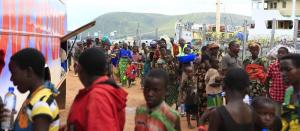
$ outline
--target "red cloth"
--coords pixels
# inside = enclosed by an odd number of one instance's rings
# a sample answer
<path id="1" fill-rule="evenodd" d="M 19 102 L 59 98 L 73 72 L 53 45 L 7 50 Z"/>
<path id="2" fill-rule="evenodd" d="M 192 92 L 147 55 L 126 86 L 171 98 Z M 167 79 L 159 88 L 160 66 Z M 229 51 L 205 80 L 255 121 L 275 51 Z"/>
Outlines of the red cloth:
<path id="1" fill-rule="evenodd" d="M 173 55 L 176 56 L 179 54 L 179 50 L 178 45 L 174 44 L 173 45 Z"/>
<path id="2" fill-rule="evenodd" d="M 124 129 L 125 119 L 125 110 L 127 98 L 127 93 L 121 88 L 115 88 L 110 85 L 104 84 L 97 84 L 108 80 L 110 78 L 103 76 L 94 81 L 90 87 L 80 90 L 75 99 L 69 114 L 68 121 L 67 120 L 68 126 L 73 125 L 75 126 L 76 131 L 103 131 L 107 130 L 112 131 L 121 131 Z"/>
<path id="3" fill-rule="evenodd" d="M 137 66 L 134 64 L 130 64 L 132 65 L 127 66 L 126 71 L 126 77 L 129 79 L 133 79 L 133 81 L 136 77 L 137 73 Z"/>
<path id="4" fill-rule="evenodd" d="M 266 75 L 264 71 L 264 67 L 260 65 L 256 64 L 248 64 L 245 69 L 248 74 L 249 74 L 250 80 L 258 80 L 262 83 L 266 82 L 265 81 Z"/>
<path id="5" fill-rule="evenodd" d="M 270 64 L 267 75 L 267 77 L 271 78 L 271 82 L 272 80 L 269 90 L 269 92 L 272 99 L 277 102 L 282 103 L 284 99 L 284 95 L 285 91 L 288 86 L 284 84 L 282 78 L 281 74 L 279 70 L 279 62 L 277 61 L 273 62 L 275 63 Z"/>

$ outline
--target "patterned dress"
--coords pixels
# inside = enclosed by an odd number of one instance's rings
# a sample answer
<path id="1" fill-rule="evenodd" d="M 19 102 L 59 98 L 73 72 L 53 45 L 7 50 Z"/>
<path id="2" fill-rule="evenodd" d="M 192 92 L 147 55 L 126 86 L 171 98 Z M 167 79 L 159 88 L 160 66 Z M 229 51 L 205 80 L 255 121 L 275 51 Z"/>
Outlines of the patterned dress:
<path id="1" fill-rule="evenodd" d="M 263 84 L 265 80 L 266 77 L 265 68 L 266 59 L 262 58 L 258 58 L 255 60 L 254 60 L 251 58 L 246 58 L 248 59 L 244 60 L 243 64 L 246 71 L 249 75 L 250 79 L 250 86 L 248 92 L 249 96 L 251 97 L 262 96 L 267 94 L 266 89 Z"/>
<path id="2" fill-rule="evenodd" d="M 166 103 L 170 105 L 171 107 L 175 102 L 176 104 L 178 96 L 179 90 L 178 92 L 179 83 L 177 79 L 177 69 L 174 62 L 170 62 L 166 64 L 166 68 L 165 69 L 169 75 L 169 84 L 167 90 L 166 98 L 165 99 Z"/>
<path id="3" fill-rule="evenodd" d="M 281 116 L 282 122 L 283 128 L 282 126 L 282 131 L 299 131 L 300 129 L 300 94 L 295 94 L 294 89 L 292 86 L 288 88 L 287 87 L 285 94 L 284 101 L 282 109 L 283 109 Z"/>
<path id="4" fill-rule="evenodd" d="M 207 99 L 206 90 L 205 79 L 205 75 L 207 71 L 205 68 L 204 63 L 197 65 L 195 65 L 195 69 L 196 71 L 195 76 L 197 79 L 198 94 L 199 98 L 199 111 L 200 115 L 203 114 L 207 107 Z"/>

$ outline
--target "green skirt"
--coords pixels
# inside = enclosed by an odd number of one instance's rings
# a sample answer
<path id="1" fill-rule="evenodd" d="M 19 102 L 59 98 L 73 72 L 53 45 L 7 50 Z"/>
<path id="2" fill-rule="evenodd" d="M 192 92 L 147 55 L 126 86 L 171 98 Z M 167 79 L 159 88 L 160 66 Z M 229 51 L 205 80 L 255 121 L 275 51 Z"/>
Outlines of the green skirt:
<path id="1" fill-rule="evenodd" d="M 126 71 L 126 68 L 128 63 L 128 59 L 126 58 L 121 58 L 119 62 L 119 66 L 120 76 L 120 83 L 121 81 L 122 85 L 126 85 L 127 81 L 126 74 L 125 75 Z"/>
<path id="2" fill-rule="evenodd" d="M 218 107 L 223 105 L 223 98 L 221 94 L 221 93 L 217 94 L 208 94 L 207 99 L 207 107 Z"/>

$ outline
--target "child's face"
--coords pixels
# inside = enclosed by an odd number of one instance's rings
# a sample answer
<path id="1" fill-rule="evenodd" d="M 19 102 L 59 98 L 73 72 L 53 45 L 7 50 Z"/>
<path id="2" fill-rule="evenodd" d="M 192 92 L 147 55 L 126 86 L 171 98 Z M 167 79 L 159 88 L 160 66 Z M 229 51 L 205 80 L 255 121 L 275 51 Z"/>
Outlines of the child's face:
<path id="1" fill-rule="evenodd" d="M 190 78 L 193 76 L 193 68 L 191 67 L 186 67 L 185 70 L 186 75 Z"/>
<path id="2" fill-rule="evenodd" d="M 257 113 L 256 124 L 257 124 L 261 127 L 267 128 L 271 128 L 272 127 L 275 120 L 275 106 L 271 104 L 266 103 L 263 107 L 264 108 L 255 109 L 256 113 Z"/>
<path id="3" fill-rule="evenodd" d="M 9 69 L 11 73 L 11 77 L 10 79 L 17 88 L 21 93 L 26 93 L 29 89 L 30 86 L 29 81 L 31 80 L 26 79 L 30 76 L 31 76 L 28 70 L 26 69 L 21 69 L 15 62 L 11 61 L 9 65 Z"/>
<path id="4" fill-rule="evenodd" d="M 165 97 L 165 83 L 162 79 L 154 78 L 146 78 L 145 80 L 143 94 L 144 92 L 144 97 L 146 101 L 146 103 L 149 108 L 153 108 L 157 106 L 162 102 Z"/>

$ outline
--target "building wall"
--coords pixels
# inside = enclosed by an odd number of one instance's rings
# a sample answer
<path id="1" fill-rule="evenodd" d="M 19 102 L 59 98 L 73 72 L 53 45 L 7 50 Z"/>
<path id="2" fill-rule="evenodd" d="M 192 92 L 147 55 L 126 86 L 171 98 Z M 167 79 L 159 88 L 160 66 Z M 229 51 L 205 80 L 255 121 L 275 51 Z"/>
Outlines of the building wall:
<path id="1" fill-rule="evenodd" d="M 277 1 L 279 0 L 269 0 L 265 2 L 269 3 L 268 4 L 268 10 L 272 10 L 276 10 L 273 8 L 271 9 L 270 7 L 270 3 L 277 3 L 277 8 L 275 9 L 279 10 L 282 15 L 285 16 L 291 16 L 292 12 L 292 0 L 280 0 L 280 2 Z M 296 3 L 296 15 L 299 16 L 300 16 L 300 0 L 297 0 Z M 283 1 L 286 1 L 286 8 L 283 8 Z"/>

